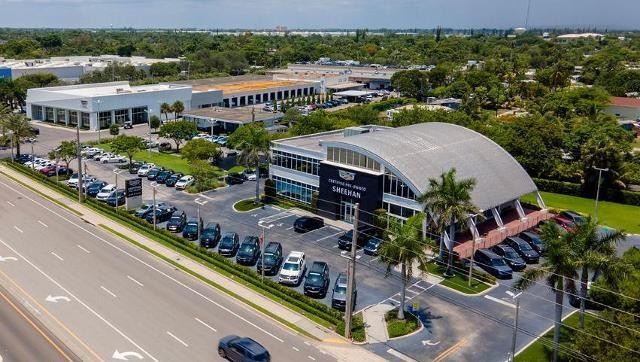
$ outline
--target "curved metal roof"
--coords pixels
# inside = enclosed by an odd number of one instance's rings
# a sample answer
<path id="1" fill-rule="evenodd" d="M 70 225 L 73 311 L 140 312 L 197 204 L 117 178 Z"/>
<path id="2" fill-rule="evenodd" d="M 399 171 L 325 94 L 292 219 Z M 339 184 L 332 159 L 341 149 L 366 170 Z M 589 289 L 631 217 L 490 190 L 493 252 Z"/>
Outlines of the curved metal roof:
<path id="1" fill-rule="evenodd" d="M 456 169 L 458 178 L 476 178 L 476 185 L 472 193 L 472 199 L 476 206 L 484 211 L 537 190 L 533 181 L 519 163 L 501 147 L 488 138 L 476 132 L 461 126 L 446 123 L 430 122 L 392 129 L 382 129 L 367 133 L 346 137 L 338 141 L 323 142 L 324 146 L 342 147 L 355 150 L 376 158 L 397 176 L 402 178 L 419 194 L 427 190 L 429 178 L 438 178 L 443 173 L 452 168 Z"/>

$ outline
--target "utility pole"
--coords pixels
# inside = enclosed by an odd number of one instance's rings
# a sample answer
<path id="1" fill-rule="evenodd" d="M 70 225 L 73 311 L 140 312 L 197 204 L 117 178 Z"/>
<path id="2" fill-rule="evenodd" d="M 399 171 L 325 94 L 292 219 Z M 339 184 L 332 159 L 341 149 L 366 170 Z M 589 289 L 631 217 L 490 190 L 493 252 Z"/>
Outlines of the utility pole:
<path id="1" fill-rule="evenodd" d="M 610 168 L 599 168 L 595 166 L 592 166 L 592 168 L 598 171 L 598 176 L 597 191 L 595 201 L 594 219 L 597 223 L 598 217 L 598 205 L 599 197 L 601 182 L 601 176 L 603 171 L 608 172 Z"/>
<path id="2" fill-rule="evenodd" d="M 517 337 L 518 322 L 519 312 L 519 297 L 521 296 L 522 292 L 517 293 L 517 294 L 511 291 L 506 291 L 506 294 L 510 296 L 514 300 L 516 304 L 515 311 L 514 325 L 513 330 L 511 350 L 509 357 L 509 362 L 513 362 L 515 358 L 516 343 Z"/>
<path id="3" fill-rule="evenodd" d="M 113 170 L 113 171 L 115 175 L 115 186 L 116 184 L 115 193 L 116 199 L 115 203 L 115 207 L 116 213 L 118 210 L 118 176 L 123 170 L 117 168 Z"/>
<path id="4" fill-rule="evenodd" d="M 35 165 L 34 158 L 35 160 L 34 153 L 33 140 L 31 143 L 30 141 L 31 147 L 31 154 L 32 158 L 31 156 L 32 161 L 31 166 L 32 166 L 32 170 L 35 170 Z"/>
<path id="5" fill-rule="evenodd" d="M 198 227 L 197 238 L 198 242 L 200 242 L 202 225 L 200 215 L 200 207 L 205 205 L 208 201 L 206 200 L 202 200 L 199 198 L 197 198 L 193 201 L 196 203 L 197 207 L 197 215 Z"/>
<path id="6" fill-rule="evenodd" d="M 82 172 L 83 174 L 82 163 L 81 151 L 80 140 L 80 120 L 77 122 L 76 133 L 77 158 L 78 160 L 78 185 L 79 187 L 82 183 L 83 181 Z M 78 202 L 82 203 L 83 200 L 82 195 L 82 188 L 78 187 Z"/>
<path id="7" fill-rule="evenodd" d="M 273 224 L 266 225 L 258 224 L 262 227 L 261 246 L 260 244 L 261 249 L 260 260 L 261 278 L 263 282 L 264 280 L 265 273 L 264 270 L 264 253 L 266 241 L 266 229 L 269 229 L 275 225 Z"/>
<path id="8" fill-rule="evenodd" d="M 351 330 L 353 307 L 354 309 L 353 301 L 355 274 L 355 267 L 358 233 L 359 203 L 354 204 L 353 226 L 353 230 L 351 250 L 351 254 L 348 260 L 347 279 L 347 291 L 345 311 L 345 336 L 347 339 L 351 339 Z"/>

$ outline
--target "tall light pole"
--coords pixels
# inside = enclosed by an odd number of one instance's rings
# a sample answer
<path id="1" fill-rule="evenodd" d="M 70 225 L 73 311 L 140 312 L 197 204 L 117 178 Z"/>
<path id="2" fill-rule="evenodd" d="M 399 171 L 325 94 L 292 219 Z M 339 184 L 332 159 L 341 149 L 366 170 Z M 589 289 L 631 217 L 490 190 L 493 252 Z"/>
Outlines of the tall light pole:
<path id="1" fill-rule="evenodd" d="M 34 151 L 33 142 L 34 141 L 30 142 L 31 150 L 31 154 L 32 164 L 31 162 L 32 170 L 36 169 L 35 168 L 34 155 Z"/>
<path id="2" fill-rule="evenodd" d="M 355 273 L 356 255 L 358 232 L 359 208 L 359 202 L 354 205 L 352 242 L 351 249 L 351 254 L 348 260 L 347 279 L 347 290 L 345 312 L 345 336 L 347 339 L 351 339 L 351 333 L 352 317 L 354 305 L 353 300 L 354 289 Z"/>
<path id="3" fill-rule="evenodd" d="M 156 197 L 157 187 L 159 187 L 159 184 L 155 181 L 151 183 L 151 186 L 153 190 L 153 211 L 152 209 L 153 217 L 153 229 L 156 230 L 157 221 L 156 218 Z"/>
<path id="4" fill-rule="evenodd" d="M 202 200 L 201 198 L 197 198 L 193 201 L 196 203 L 197 209 L 197 218 L 198 226 L 197 237 L 198 243 L 200 242 L 202 225 L 200 215 L 200 207 L 205 205 L 208 201 L 206 200 Z"/>
<path id="5" fill-rule="evenodd" d="M 522 292 L 515 293 L 511 291 L 506 291 L 506 294 L 510 296 L 514 300 L 516 304 L 515 310 L 515 314 L 513 332 L 511 350 L 509 358 L 510 362 L 514 361 L 515 357 L 516 344 L 517 336 L 518 323 L 519 309 L 519 297 L 521 296 Z"/>
<path id="6" fill-rule="evenodd" d="M 598 171 L 598 177 L 597 190 L 595 202 L 594 217 L 594 219 L 597 223 L 598 217 L 598 205 L 599 197 L 601 182 L 601 176 L 603 171 L 608 173 L 609 169 L 610 168 L 599 168 L 595 166 L 592 166 L 592 168 Z"/>
<path id="7" fill-rule="evenodd" d="M 81 119 L 77 121 L 76 130 L 76 147 L 78 163 L 78 185 L 82 185 L 81 184 L 83 180 L 82 173 L 83 173 L 82 166 L 82 161 L 80 141 L 80 126 L 82 119 Z M 82 190 L 79 186 L 78 191 L 78 199 L 79 203 L 82 203 Z"/>
<path id="8" fill-rule="evenodd" d="M 115 209 L 117 212 L 118 208 L 118 176 L 123 170 L 117 168 L 113 170 L 113 171 L 115 175 Z"/>
<path id="9" fill-rule="evenodd" d="M 98 128 L 98 143 L 101 143 L 101 132 L 100 113 L 100 108 L 101 100 L 99 99 L 94 100 L 94 101 L 97 105 L 96 113 L 96 117 Z"/>

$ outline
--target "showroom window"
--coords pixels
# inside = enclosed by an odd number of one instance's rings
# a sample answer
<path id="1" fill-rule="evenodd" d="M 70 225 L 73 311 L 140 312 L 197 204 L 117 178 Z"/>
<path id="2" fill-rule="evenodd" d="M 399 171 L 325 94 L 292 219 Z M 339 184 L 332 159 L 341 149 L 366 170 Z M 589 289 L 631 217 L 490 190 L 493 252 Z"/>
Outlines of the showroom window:
<path id="1" fill-rule="evenodd" d="M 76 111 L 69 111 L 69 117 L 68 124 L 71 125 L 76 126 L 78 121 L 78 112 Z"/>
<path id="2" fill-rule="evenodd" d="M 409 199 L 413 200 L 417 199 L 415 194 L 408 185 L 391 172 L 386 172 L 384 176 L 383 183 L 383 189 L 385 193 Z"/>
<path id="3" fill-rule="evenodd" d="M 109 127 L 111 123 L 111 111 L 107 111 L 103 112 L 99 112 L 98 115 L 98 119 L 101 130 Z"/>
<path id="4" fill-rule="evenodd" d="M 44 120 L 48 122 L 53 122 L 54 120 L 55 109 L 49 107 L 45 107 L 45 118 Z"/>
<path id="5" fill-rule="evenodd" d="M 81 115 L 81 127 L 84 128 L 90 128 L 90 114 L 85 112 L 82 112 Z"/>
<path id="6" fill-rule="evenodd" d="M 35 105 L 31 105 L 32 115 L 32 120 L 43 120 L 43 107 L 41 106 Z"/>
<path id="7" fill-rule="evenodd" d="M 333 147 L 327 147 L 327 160 L 329 161 L 370 170 L 375 171 L 380 171 L 381 169 L 380 163 L 373 159 L 356 151 L 341 148 Z"/>
<path id="8" fill-rule="evenodd" d="M 136 107 L 132 108 L 132 123 L 135 124 L 140 124 L 149 122 L 148 121 L 147 108 L 146 106 L 144 107 Z"/>
<path id="9" fill-rule="evenodd" d="M 129 120 L 129 110 L 127 109 L 120 109 L 114 111 L 115 115 L 115 120 L 116 124 L 121 125 L 125 124 L 123 123 Z"/>
<path id="10" fill-rule="evenodd" d="M 305 203 L 310 204 L 313 196 L 313 193 L 318 191 L 318 188 L 310 185 L 276 176 L 274 176 L 273 179 L 276 184 L 276 194 L 283 197 Z"/>
<path id="11" fill-rule="evenodd" d="M 274 150 L 272 153 L 272 164 L 278 166 L 314 175 L 318 175 L 318 170 L 320 161 L 318 159 L 285 152 Z"/>
<path id="12" fill-rule="evenodd" d="M 57 115 L 56 120 L 57 118 L 57 123 L 66 123 L 66 111 L 63 109 L 57 109 L 56 111 Z"/>

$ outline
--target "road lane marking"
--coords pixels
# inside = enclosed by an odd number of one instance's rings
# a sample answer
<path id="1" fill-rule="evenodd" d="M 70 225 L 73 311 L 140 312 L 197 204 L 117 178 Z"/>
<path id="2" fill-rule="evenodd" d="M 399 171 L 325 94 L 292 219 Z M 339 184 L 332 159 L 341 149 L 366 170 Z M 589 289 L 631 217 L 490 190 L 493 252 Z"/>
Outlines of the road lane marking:
<path id="1" fill-rule="evenodd" d="M 144 287 L 144 284 L 138 281 L 132 277 L 128 275 L 127 274 L 127 278 L 137 284 L 142 287 Z"/>
<path id="2" fill-rule="evenodd" d="M 6 247 L 11 250 L 17 255 L 24 260 L 32 267 L 61 289 L 94 315 L 106 324 L 141 351 L 151 359 L 155 362 L 158 362 L 158 360 L 142 348 L 129 337 L 121 331 L 110 322 L 103 317 L 88 305 L 76 296 L 70 292 L 54 279 L 33 263 L 28 259 L 18 252 L 12 247 L 1 239 L 0 238 L 0 242 Z M 35 202 L 26 195 L 22 194 L 24 196 Z M 44 207 L 44 205 L 40 205 Z"/>
<path id="3" fill-rule="evenodd" d="M 38 220 L 38 223 L 42 225 L 43 227 L 47 227 L 49 226 L 40 220 Z"/>
<path id="4" fill-rule="evenodd" d="M 516 307 L 514 304 L 507 302 L 498 298 L 493 297 L 489 295 L 485 295 L 484 298 L 488 299 L 493 301 L 504 305 L 515 309 Z"/>
<path id="5" fill-rule="evenodd" d="M 467 338 L 464 338 L 459 341 L 444 351 L 433 359 L 433 362 L 440 362 L 445 360 L 445 359 L 453 354 L 465 346 L 467 342 Z"/>
<path id="6" fill-rule="evenodd" d="M 15 207 L 15 204 L 11 203 L 10 201 L 6 201 L 8 204 L 14 207 Z"/>
<path id="7" fill-rule="evenodd" d="M 117 298 L 117 296 L 112 292 L 103 286 L 100 286 L 100 288 L 112 296 L 112 297 Z"/>
<path id="8" fill-rule="evenodd" d="M 23 233 L 23 230 L 22 230 L 16 226 L 14 224 L 14 229 L 21 233 Z"/>
<path id="9" fill-rule="evenodd" d="M 166 332 L 166 333 L 180 343 L 186 347 L 189 345 L 176 336 L 169 331 Z"/>
<path id="10" fill-rule="evenodd" d="M 313 357 L 309 355 L 308 354 L 307 358 L 313 361 L 317 360 Z"/>
<path id="11" fill-rule="evenodd" d="M 201 320 L 199 318 L 195 317 L 196 322 L 197 321 L 206 327 L 210 329 L 215 332 L 217 332 L 217 330 Z"/>
<path id="12" fill-rule="evenodd" d="M 50 253 L 57 258 L 62 261 L 64 261 L 64 259 L 54 252 L 52 250 Z"/>
<path id="13" fill-rule="evenodd" d="M 409 362 L 414 362 L 415 360 L 395 350 L 391 348 L 389 348 L 386 352 L 404 361 Z"/>
<path id="14" fill-rule="evenodd" d="M 340 245 L 336 244 L 331 247 L 333 248 L 338 248 L 339 246 Z"/>
<path id="15" fill-rule="evenodd" d="M 91 252 L 82 246 L 78 244 L 77 247 L 84 251 L 84 252 L 89 253 Z"/>
<path id="16" fill-rule="evenodd" d="M 44 337 L 51 346 L 65 358 L 69 361 L 73 360 L 65 353 L 63 349 L 51 340 L 47 334 L 43 332 L 41 328 L 40 328 L 24 313 L 6 296 L 0 291 L 0 296 L 25 320 L 43 337 Z M 2 362 L 2 358 L 0 355 L 0 362 Z"/>
<path id="17" fill-rule="evenodd" d="M 298 347 L 293 346 L 292 345 L 292 349 L 296 351 L 297 352 L 301 351 L 297 348 Z"/>
<path id="18" fill-rule="evenodd" d="M 304 341 L 304 344 L 308 346 L 311 346 L 311 343 L 307 341 Z"/>
<path id="19" fill-rule="evenodd" d="M 21 195 L 35 204 L 48 211 L 97 239 L 135 260 L 145 266 L 170 280 L 195 294 L 208 301 L 212 304 L 241 320 L 258 330 L 275 339 L 281 343 L 285 343 L 282 339 L 226 307 L 194 289 L 183 283 L 166 273 L 137 257 L 97 234 L 87 229 L 83 226 L 74 222 L 68 218 L 46 206 L 42 203 L 35 200 L 24 193 L 0 181 L 5 187 Z M 72 295 L 81 304 L 131 343 L 137 348 L 154 361 L 157 362 L 158 360 L 137 344 L 130 338 L 123 333 L 112 324 L 101 316 L 78 298 Z M 66 291 L 61 285 L 28 260 L 27 262 L 33 267 L 48 278 L 62 289 Z M 13 251 L 15 250 L 1 240 L 0 242 Z M 21 257 L 21 254 L 16 253 Z"/>

